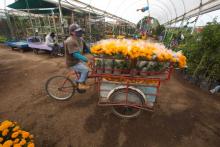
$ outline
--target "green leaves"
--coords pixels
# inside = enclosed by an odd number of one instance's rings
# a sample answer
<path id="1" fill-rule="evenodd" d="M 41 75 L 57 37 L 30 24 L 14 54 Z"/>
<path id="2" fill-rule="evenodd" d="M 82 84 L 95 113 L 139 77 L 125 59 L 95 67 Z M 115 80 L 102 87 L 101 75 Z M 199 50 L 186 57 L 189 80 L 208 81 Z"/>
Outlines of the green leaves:
<path id="1" fill-rule="evenodd" d="M 185 38 L 185 42 L 180 45 L 183 50 L 184 55 L 187 57 L 188 70 L 190 74 L 192 74 L 195 76 L 202 76 L 206 78 L 207 80 L 212 79 L 216 80 L 220 79 L 220 24 L 215 21 L 213 21 L 203 28 L 203 31 L 200 33 L 194 33 L 192 34 L 188 33 L 184 34 Z"/>

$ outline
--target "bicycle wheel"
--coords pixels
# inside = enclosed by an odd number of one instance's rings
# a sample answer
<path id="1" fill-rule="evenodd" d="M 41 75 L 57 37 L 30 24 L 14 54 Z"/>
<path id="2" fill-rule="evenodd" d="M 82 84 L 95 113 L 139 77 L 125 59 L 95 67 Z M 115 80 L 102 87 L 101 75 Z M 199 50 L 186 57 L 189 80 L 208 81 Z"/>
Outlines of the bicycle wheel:
<path id="1" fill-rule="evenodd" d="M 121 89 L 120 89 L 112 93 L 109 98 L 112 103 L 124 103 L 126 100 L 126 94 L 128 94 L 128 100 L 127 98 L 128 103 L 138 105 L 142 105 L 143 103 L 143 97 L 137 91 L 130 89 L 129 88 L 127 92 L 124 92 L 127 90 L 125 88 Z M 142 110 L 140 109 L 129 106 L 122 106 L 118 105 L 120 106 L 112 106 L 112 111 L 115 115 L 120 117 L 123 118 L 132 118 L 136 117 L 140 114 Z"/>
<path id="2" fill-rule="evenodd" d="M 64 76 L 53 76 L 55 77 L 51 77 L 46 83 L 46 86 L 45 87 L 46 91 L 50 97 L 51 97 L 58 100 L 65 100 L 72 97 L 74 95 L 76 87 L 74 83 L 68 78 Z"/>

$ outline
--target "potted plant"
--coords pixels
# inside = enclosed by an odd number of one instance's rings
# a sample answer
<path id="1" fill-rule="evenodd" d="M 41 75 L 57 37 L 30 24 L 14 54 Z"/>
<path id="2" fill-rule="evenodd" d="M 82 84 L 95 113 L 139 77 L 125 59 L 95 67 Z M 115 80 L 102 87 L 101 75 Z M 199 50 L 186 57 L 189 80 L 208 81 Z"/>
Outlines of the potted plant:
<path id="1" fill-rule="evenodd" d="M 103 59 L 104 63 L 103 61 L 104 67 L 104 72 L 108 74 L 111 74 L 113 71 L 113 59 L 109 58 Z"/>
<path id="2" fill-rule="evenodd" d="M 123 60 L 115 60 L 114 63 L 114 72 L 112 72 L 116 75 L 120 75 L 122 72 L 123 67 L 122 64 Z"/>
<path id="3" fill-rule="evenodd" d="M 99 58 L 95 58 L 95 68 L 97 69 L 96 72 L 99 73 L 103 73 L 103 59 Z"/>

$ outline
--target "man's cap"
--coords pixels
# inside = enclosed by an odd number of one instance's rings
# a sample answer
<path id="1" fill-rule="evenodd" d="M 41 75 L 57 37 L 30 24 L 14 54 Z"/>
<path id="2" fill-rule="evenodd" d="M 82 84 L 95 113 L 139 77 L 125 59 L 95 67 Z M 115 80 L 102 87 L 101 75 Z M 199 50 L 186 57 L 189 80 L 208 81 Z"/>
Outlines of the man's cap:
<path id="1" fill-rule="evenodd" d="M 69 32 L 74 32 L 81 31 L 83 29 L 77 24 L 74 23 L 70 25 L 69 28 Z"/>

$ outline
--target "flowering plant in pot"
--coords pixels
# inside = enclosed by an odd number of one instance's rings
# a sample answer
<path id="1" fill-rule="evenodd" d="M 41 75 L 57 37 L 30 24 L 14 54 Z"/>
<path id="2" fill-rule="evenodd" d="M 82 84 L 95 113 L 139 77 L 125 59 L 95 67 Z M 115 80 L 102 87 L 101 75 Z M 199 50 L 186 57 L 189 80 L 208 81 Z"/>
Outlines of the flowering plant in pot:
<path id="1" fill-rule="evenodd" d="M 7 120 L 0 123 L 0 147 L 32 147 L 36 146 L 34 144 L 33 135 L 32 135 L 28 132 L 21 129 L 19 125 L 15 122 L 9 121 Z"/>

